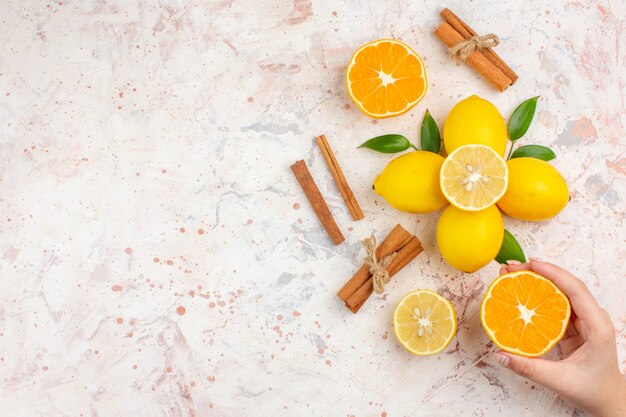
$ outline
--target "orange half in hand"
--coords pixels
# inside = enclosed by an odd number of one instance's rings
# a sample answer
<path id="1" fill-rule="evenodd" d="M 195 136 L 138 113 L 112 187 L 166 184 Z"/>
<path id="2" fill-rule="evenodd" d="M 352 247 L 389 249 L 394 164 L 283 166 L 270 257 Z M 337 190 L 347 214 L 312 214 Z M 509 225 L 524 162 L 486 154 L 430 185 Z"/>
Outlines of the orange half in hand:
<path id="1" fill-rule="evenodd" d="M 489 287 L 481 305 L 481 321 L 485 330 L 493 342 L 502 350 L 519 355 L 530 357 L 540 356 L 548 352 L 564 335 L 571 313 L 571 309 L 569 301 L 565 294 L 549 280 L 531 271 L 517 271 L 505 274 L 495 279 Z"/>
<path id="2" fill-rule="evenodd" d="M 425 95 L 427 88 L 427 82 L 423 60 L 409 47 L 400 41 L 389 39 L 384 39 L 368 43 L 360 47 L 353 55 L 346 71 L 346 82 L 348 93 L 355 104 L 367 115 L 374 118 L 385 118 L 403 114 L 417 104 Z"/>

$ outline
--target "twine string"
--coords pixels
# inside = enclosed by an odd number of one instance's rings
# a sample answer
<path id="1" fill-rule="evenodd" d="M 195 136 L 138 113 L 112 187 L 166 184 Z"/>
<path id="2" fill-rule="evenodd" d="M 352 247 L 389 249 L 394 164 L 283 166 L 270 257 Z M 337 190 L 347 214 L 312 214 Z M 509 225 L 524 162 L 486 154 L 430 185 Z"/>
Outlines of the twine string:
<path id="1" fill-rule="evenodd" d="M 379 294 L 382 294 L 384 290 L 384 285 L 389 282 L 390 278 L 387 268 L 395 255 L 395 253 L 390 254 L 379 261 L 376 255 L 376 237 L 373 235 L 368 238 L 363 240 L 362 243 L 366 251 L 367 255 L 365 258 L 365 264 L 369 267 L 369 271 L 372 275 L 374 291 Z"/>
<path id="2" fill-rule="evenodd" d="M 447 49 L 455 61 L 461 60 L 466 61 L 470 54 L 476 50 L 481 51 L 487 48 L 492 48 L 498 45 L 500 41 L 497 35 L 493 34 L 489 34 L 481 36 L 474 36 Z"/>

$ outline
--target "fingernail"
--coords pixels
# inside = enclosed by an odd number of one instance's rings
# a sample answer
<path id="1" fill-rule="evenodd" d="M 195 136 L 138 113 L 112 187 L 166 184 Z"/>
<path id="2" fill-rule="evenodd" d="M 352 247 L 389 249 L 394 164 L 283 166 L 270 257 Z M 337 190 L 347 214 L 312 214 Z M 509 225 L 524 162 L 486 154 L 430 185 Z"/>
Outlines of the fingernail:
<path id="1" fill-rule="evenodd" d="M 545 261 L 539 258 L 535 257 L 531 257 L 528 259 L 538 262 L 545 262 Z"/>
<path id="2" fill-rule="evenodd" d="M 499 353 L 494 353 L 491 357 L 497 364 L 503 367 L 508 367 L 508 366 L 510 362 L 510 358 L 498 352 Z"/>
<path id="3" fill-rule="evenodd" d="M 517 260 L 508 260 L 505 262 L 509 265 L 521 265 L 521 262 Z"/>

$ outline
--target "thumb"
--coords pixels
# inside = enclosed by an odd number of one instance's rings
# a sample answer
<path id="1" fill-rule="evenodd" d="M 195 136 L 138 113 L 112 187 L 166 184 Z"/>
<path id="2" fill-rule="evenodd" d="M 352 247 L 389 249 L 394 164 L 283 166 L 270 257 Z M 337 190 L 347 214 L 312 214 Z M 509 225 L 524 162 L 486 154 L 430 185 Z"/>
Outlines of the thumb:
<path id="1" fill-rule="evenodd" d="M 492 358 L 501 366 L 509 369 L 519 375 L 549 388 L 553 385 L 555 378 L 558 374 L 558 363 L 552 361 L 540 358 L 530 358 L 516 355 L 501 351 L 492 355 Z"/>

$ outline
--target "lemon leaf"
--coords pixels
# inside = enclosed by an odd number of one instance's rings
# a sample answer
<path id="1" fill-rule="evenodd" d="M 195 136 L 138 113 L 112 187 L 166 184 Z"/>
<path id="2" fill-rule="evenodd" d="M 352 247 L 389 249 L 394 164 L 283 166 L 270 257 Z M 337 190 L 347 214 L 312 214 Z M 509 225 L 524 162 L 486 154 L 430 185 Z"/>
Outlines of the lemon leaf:
<path id="1" fill-rule="evenodd" d="M 520 245 L 516 239 L 509 231 L 505 229 L 504 232 L 504 238 L 499 252 L 495 259 L 498 263 L 502 264 L 506 264 L 508 260 L 516 260 L 520 262 L 527 262 L 523 251 Z"/>
<path id="2" fill-rule="evenodd" d="M 535 114 L 536 107 L 539 96 L 524 100 L 514 111 L 509 120 L 508 127 L 509 138 L 514 142 L 526 134 Z"/>
<path id="3" fill-rule="evenodd" d="M 437 153 L 439 153 L 441 146 L 441 142 L 440 133 L 437 125 L 435 121 L 427 109 L 422 122 L 420 134 L 421 148 L 422 150 Z"/>
<path id="4" fill-rule="evenodd" d="M 544 146 L 538 145 L 526 145 L 521 147 L 520 147 L 513 152 L 510 159 L 522 157 L 529 157 L 536 158 L 541 160 L 548 161 L 552 160 L 556 158 L 556 154 L 549 148 Z"/>
<path id="5" fill-rule="evenodd" d="M 401 152 L 413 146 L 406 137 L 398 134 L 389 134 L 372 138 L 359 146 L 358 148 L 366 148 L 383 153 L 396 153 Z"/>

